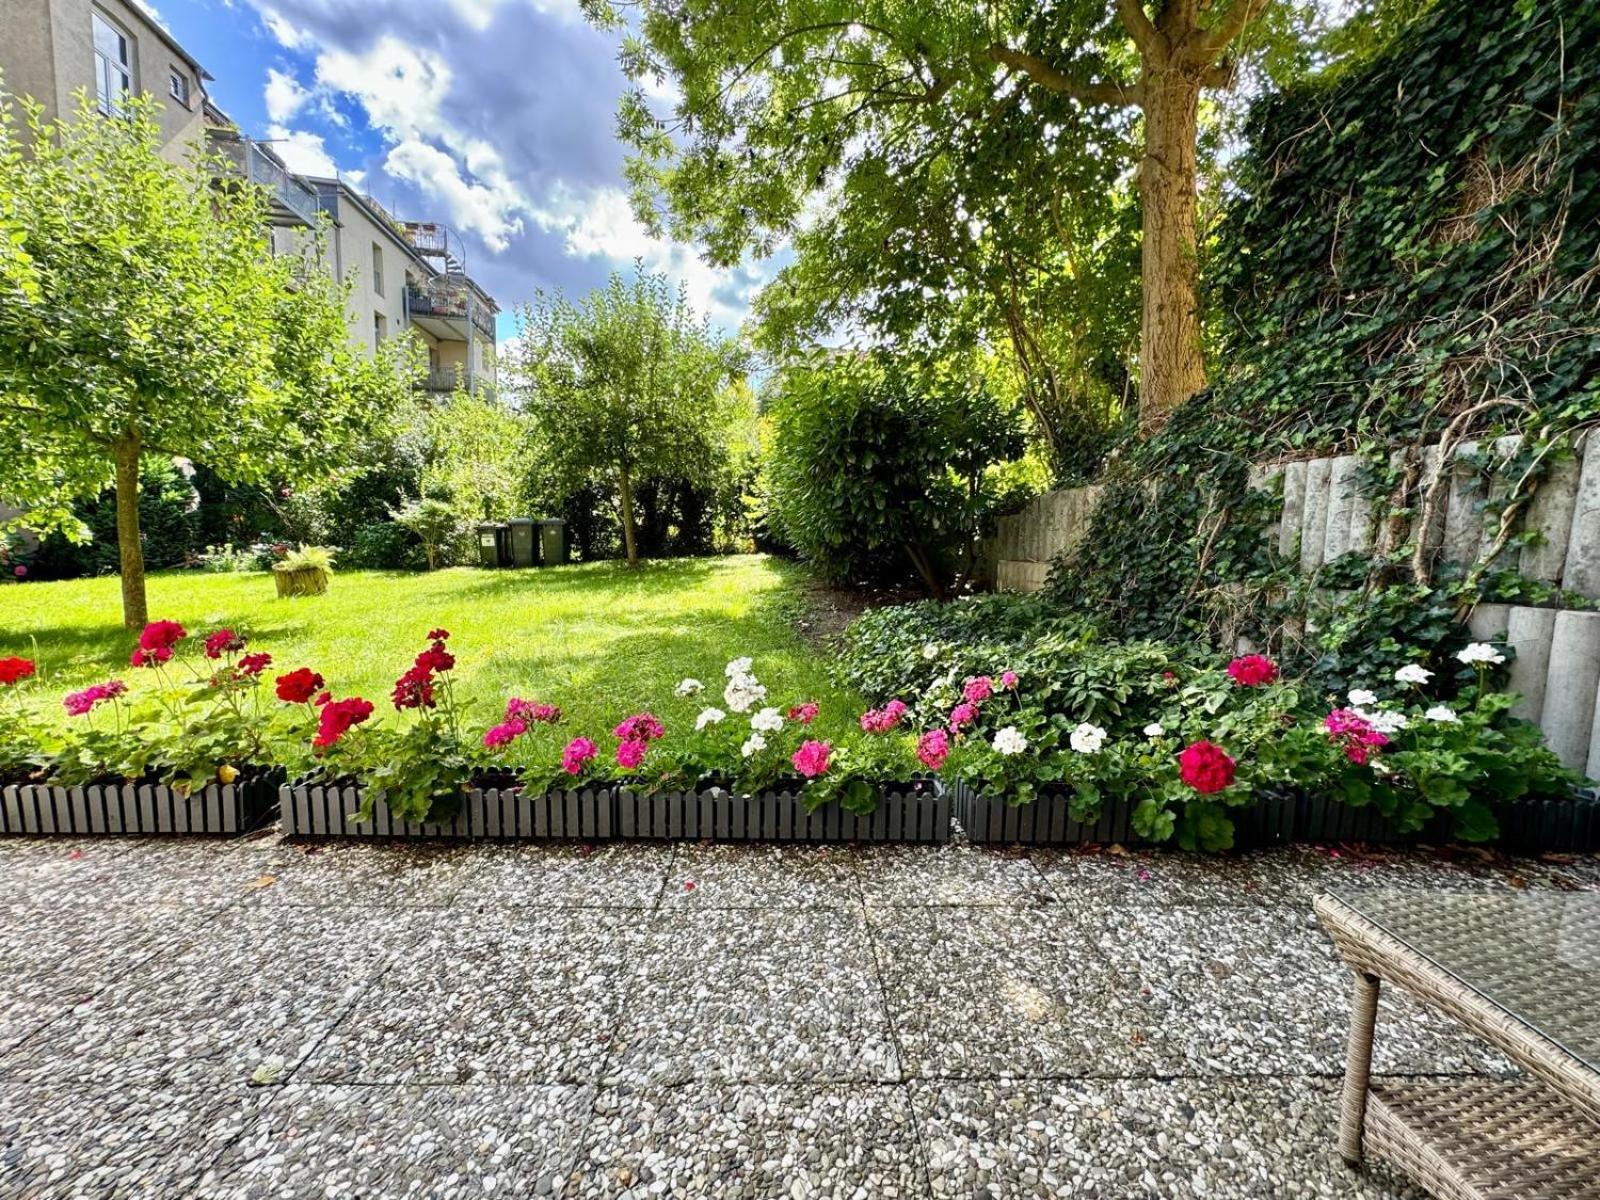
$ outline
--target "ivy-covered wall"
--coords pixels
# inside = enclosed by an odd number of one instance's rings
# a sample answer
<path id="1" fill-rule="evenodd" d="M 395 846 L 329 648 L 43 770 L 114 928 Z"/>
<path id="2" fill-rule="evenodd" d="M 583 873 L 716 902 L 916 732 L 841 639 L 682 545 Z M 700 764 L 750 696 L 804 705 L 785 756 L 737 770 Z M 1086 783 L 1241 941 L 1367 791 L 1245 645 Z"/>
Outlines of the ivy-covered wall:
<path id="1" fill-rule="evenodd" d="M 1600 420 L 1600 124 L 1600 5 L 1590 0 L 1441 0 L 1373 62 L 1260 104 L 1238 172 L 1240 189 L 1208 250 L 1207 273 L 1216 345 L 1212 389 L 1179 408 L 1162 434 L 1122 445 L 1098 483 L 1101 500 L 1069 559 L 1056 564 L 1045 593 L 1058 605 L 1091 616 L 1106 636 L 1205 639 L 1229 648 L 1243 636 L 1311 672 L 1331 690 L 1380 679 L 1423 646 L 1441 667 L 1471 634 L 1467 623 L 1484 603 L 1582 611 L 1595 605 L 1556 578 L 1517 570 L 1541 545 L 1540 495 L 1573 485 L 1578 438 Z M 1253 464 L 1339 458 L 1343 494 L 1370 519 L 1370 535 L 1312 549 L 1282 523 L 1297 472 L 1264 472 Z M 1446 553 L 1444 528 L 1479 527 L 1476 557 Z"/>

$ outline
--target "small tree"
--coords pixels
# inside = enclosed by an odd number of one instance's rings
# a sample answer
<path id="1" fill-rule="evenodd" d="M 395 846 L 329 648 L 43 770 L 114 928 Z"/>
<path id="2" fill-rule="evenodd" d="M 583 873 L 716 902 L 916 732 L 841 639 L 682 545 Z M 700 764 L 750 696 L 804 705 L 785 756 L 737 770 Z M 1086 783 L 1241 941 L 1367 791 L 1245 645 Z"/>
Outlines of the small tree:
<path id="1" fill-rule="evenodd" d="M 526 394 L 527 409 L 550 458 L 550 467 L 574 489 L 599 476 L 614 480 L 619 495 L 624 542 L 629 566 L 638 564 L 635 488 L 644 477 L 674 475 L 699 480 L 714 463 L 714 446 L 726 422 L 725 384 L 739 372 L 739 355 L 731 344 L 715 337 L 690 308 L 681 288 L 675 295 L 664 275 L 648 274 L 640 266 L 631 282 L 614 273 L 606 286 L 591 293 L 579 304 L 540 293 L 535 303 L 519 312 L 523 348 L 512 366 Z"/>
<path id="2" fill-rule="evenodd" d="M 393 514 L 395 522 L 415 534 L 422 542 L 428 570 L 432 571 L 438 567 L 442 550 L 460 533 L 463 523 L 451 503 L 440 498 L 428 497 L 410 502 Z"/>
<path id="3" fill-rule="evenodd" d="M 404 395 L 416 349 L 400 338 L 369 361 L 349 338 L 342 290 L 315 263 L 270 252 L 264 193 L 237 180 L 219 184 L 219 163 L 171 164 L 159 155 L 160 136 L 149 101 L 131 101 L 122 119 L 104 119 L 82 94 L 73 119 L 46 123 L 37 104 L 22 102 L 31 146 L 23 150 L 9 106 L 0 108 L 0 228 L 9 230 L 11 252 L 0 256 L 0 442 L 26 451 L 0 456 L 0 495 L 25 507 L 28 525 L 77 533 L 69 502 L 115 483 L 124 622 L 135 628 L 146 621 L 144 566 L 139 529 L 138 478 L 143 455 L 182 456 L 209 467 L 230 483 L 250 483 L 332 465 Z"/>

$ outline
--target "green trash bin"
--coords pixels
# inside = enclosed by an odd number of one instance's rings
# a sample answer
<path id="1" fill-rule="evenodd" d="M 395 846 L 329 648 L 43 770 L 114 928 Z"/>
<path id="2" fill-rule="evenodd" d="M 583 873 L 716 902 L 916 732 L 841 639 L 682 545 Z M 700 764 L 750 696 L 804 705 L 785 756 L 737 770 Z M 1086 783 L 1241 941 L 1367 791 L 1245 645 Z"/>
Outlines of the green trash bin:
<path id="1" fill-rule="evenodd" d="M 510 549 L 510 565 L 518 568 L 535 566 L 537 562 L 537 538 L 536 521 L 526 518 L 513 518 L 508 522 Z"/>
<path id="2" fill-rule="evenodd" d="M 567 563 L 569 559 L 567 539 L 565 530 L 566 522 L 562 519 L 546 519 L 539 522 L 539 557 L 542 565 L 558 565 Z"/>
<path id="3" fill-rule="evenodd" d="M 508 564 L 507 541 L 507 525 L 496 522 L 482 522 L 475 526 L 479 552 L 480 565 L 486 567 L 500 567 Z"/>

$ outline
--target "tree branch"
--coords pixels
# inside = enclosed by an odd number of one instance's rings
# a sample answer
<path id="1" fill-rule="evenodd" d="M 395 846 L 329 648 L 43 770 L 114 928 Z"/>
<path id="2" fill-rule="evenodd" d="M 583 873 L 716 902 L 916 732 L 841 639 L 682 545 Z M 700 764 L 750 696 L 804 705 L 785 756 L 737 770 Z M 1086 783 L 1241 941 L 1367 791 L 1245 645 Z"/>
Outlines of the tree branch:
<path id="1" fill-rule="evenodd" d="M 1201 34 L 1195 44 L 1200 63 L 1206 65 L 1213 63 L 1242 32 L 1248 23 L 1264 10 L 1269 0 L 1234 0 L 1218 26 Z"/>
<path id="2" fill-rule="evenodd" d="M 1069 96 L 1085 104 L 1101 104 L 1117 107 L 1137 106 L 1143 102 L 1142 88 L 1138 84 L 1126 85 L 1112 80 L 1100 81 L 1081 80 L 1057 69 L 1038 56 L 997 44 L 988 48 L 981 56 L 995 63 L 1011 67 L 1024 73 L 1031 81 L 1048 90 Z"/>
<path id="3" fill-rule="evenodd" d="M 1119 18 L 1142 55 L 1147 56 L 1159 53 L 1167 48 L 1166 39 L 1157 29 L 1144 10 L 1142 0 L 1116 0 L 1116 8 Z"/>

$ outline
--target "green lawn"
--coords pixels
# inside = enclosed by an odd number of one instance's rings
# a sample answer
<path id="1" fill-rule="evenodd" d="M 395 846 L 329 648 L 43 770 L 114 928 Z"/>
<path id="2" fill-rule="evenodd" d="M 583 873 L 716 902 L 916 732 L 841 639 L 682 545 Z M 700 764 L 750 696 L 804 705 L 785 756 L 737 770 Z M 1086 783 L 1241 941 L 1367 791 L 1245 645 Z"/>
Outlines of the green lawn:
<path id="1" fill-rule="evenodd" d="M 568 715 L 564 731 L 594 736 L 631 711 L 650 706 L 681 721 L 701 703 L 719 703 L 727 660 L 749 654 L 776 704 L 809 697 L 821 700 L 833 730 L 860 711 L 858 698 L 830 685 L 825 656 L 796 633 L 792 620 L 802 609 L 803 572 L 791 564 L 761 556 L 650 562 L 633 571 L 613 562 L 528 571 L 443 570 L 433 574 L 340 571 L 325 596 L 279 600 L 267 574 L 163 573 L 148 581 L 151 619 L 178 619 L 193 636 L 227 625 L 275 656 L 270 672 L 306 665 L 322 672 L 337 695 L 362 694 L 388 713 L 391 685 L 437 625 L 451 630 L 462 695 L 476 700 L 471 723 L 481 729 L 513 694 L 560 704 Z M 63 719 L 58 699 L 65 690 L 114 675 L 136 681 L 126 661 L 135 638 L 121 627 L 116 578 L 0 587 L 0 656 L 18 654 L 37 659 L 43 679 L 30 692 L 51 720 Z M 686 675 L 706 682 L 708 694 L 694 701 L 674 701 L 671 690 Z"/>

